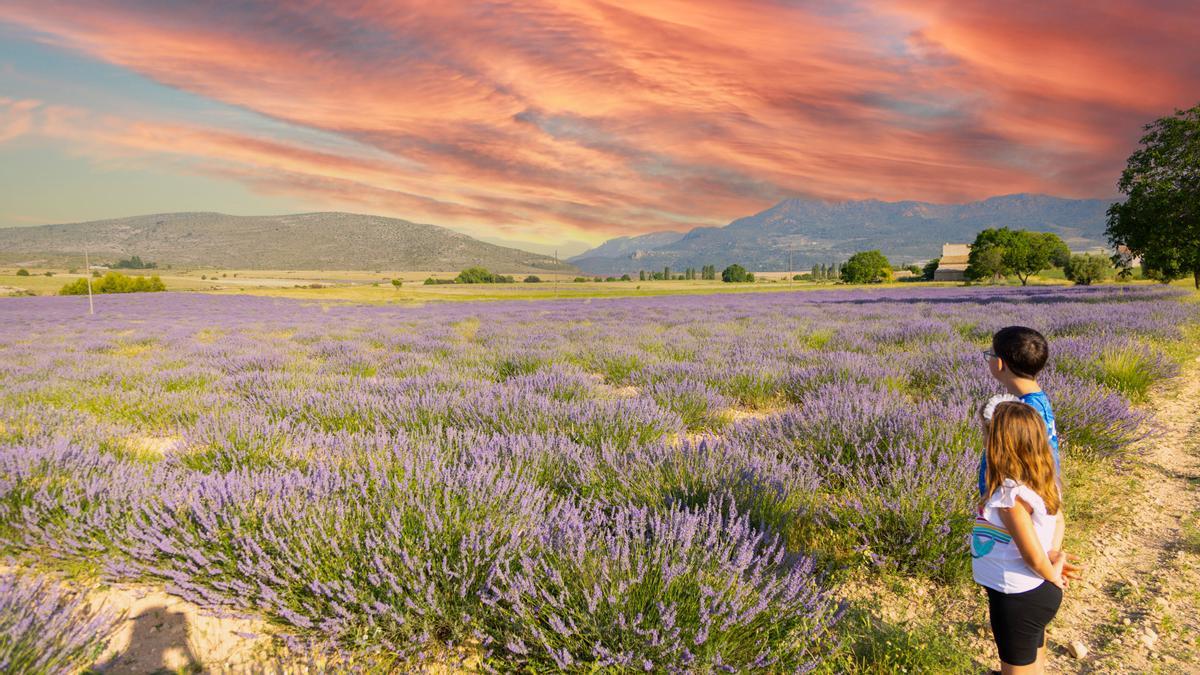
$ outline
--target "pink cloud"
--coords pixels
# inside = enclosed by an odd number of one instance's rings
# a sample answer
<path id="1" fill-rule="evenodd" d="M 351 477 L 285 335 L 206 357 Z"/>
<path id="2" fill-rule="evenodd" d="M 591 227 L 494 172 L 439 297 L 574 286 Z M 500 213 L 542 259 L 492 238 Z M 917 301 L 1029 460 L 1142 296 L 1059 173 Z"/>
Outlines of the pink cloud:
<path id="1" fill-rule="evenodd" d="M 985 3 L 980 0 L 884 0 L 856 5 L 759 1 L 610 3 L 597 0 L 453 3 L 316 3 L 241 6 L 223 13 L 201 6 L 128 2 L 64 6 L 18 1 L 0 6 L 0 20 L 28 28 L 41 39 L 132 70 L 156 81 L 293 124 L 350 139 L 373 152 L 336 152 L 242 130 L 94 116 L 71 132 L 95 154 L 189 157 L 195 170 L 223 175 L 271 192 L 324 195 L 332 203 L 357 204 L 415 220 L 524 232 L 630 234 L 684 223 L 719 223 L 756 211 L 785 196 L 961 201 L 1023 190 L 1075 196 L 1107 196 L 1143 122 L 1192 102 L 1185 95 L 1200 90 L 1200 29 L 1173 3 Z M 29 132 L 29 117 L 0 102 L 0 136 Z"/>

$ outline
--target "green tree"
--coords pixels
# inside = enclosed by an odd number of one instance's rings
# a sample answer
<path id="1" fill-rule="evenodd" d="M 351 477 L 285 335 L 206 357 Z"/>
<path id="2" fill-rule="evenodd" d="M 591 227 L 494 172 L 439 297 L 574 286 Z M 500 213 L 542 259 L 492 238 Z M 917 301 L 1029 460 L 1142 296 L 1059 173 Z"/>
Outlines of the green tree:
<path id="1" fill-rule="evenodd" d="M 940 258 L 936 258 L 927 262 L 922 269 L 922 279 L 926 281 L 930 281 L 934 280 L 936 272 L 940 263 Z"/>
<path id="2" fill-rule="evenodd" d="M 541 281 L 540 277 L 533 275 L 529 275 L 522 281 L 525 283 L 540 283 Z"/>
<path id="3" fill-rule="evenodd" d="M 1106 233 L 1111 244 L 1118 251 L 1113 260 L 1121 267 L 1129 266 L 1133 258 L 1140 257 L 1144 275 L 1153 275 L 1165 283 L 1192 274 L 1195 288 L 1200 289 L 1200 104 L 1187 110 L 1177 110 L 1174 115 L 1158 119 L 1144 127 L 1145 133 L 1139 141 L 1140 147 L 1127 159 L 1127 165 L 1118 182 L 1118 188 L 1126 197 L 1125 202 L 1113 204 L 1108 210 Z"/>
<path id="4" fill-rule="evenodd" d="M 639 273 L 639 281 L 645 281 L 646 279 L 646 275 L 644 270 L 640 270 Z"/>
<path id="5" fill-rule="evenodd" d="M 620 278 L 621 281 L 632 281 L 632 280 L 629 274 L 623 274 Z"/>
<path id="6" fill-rule="evenodd" d="M 745 268 L 738 264 L 734 264 L 725 268 L 722 272 L 721 277 L 723 282 L 731 283 L 753 282 L 753 276 L 746 271 Z"/>
<path id="7" fill-rule="evenodd" d="M 669 266 L 664 268 L 662 274 L 662 280 L 671 280 L 671 271 Z"/>
<path id="8" fill-rule="evenodd" d="M 393 278 L 392 280 L 391 278 L 391 284 L 397 289 L 399 289 L 402 285 L 402 280 L 397 278 Z"/>
<path id="9" fill-rule="evenodd" d="M 891 264 L 879 250 L 872 250 L 856 253 L 842 266 L 840 274 L 842 280 L 851 283 L 859 284 L 864 283 L 877 283 L 891 279 Z"/>
<path id="10" fill-rule="evenodd" d="M 1105 280 L 1113 270 L 1111 260 L 1106 256 L 1094 254 L 1071 256 L 1064 268 L 1064 276 L 1078 285 L 1090 285 L 1095 282 Z"/>
<path id="11" fill-rule="evenodd" d="M 1070 251 L 1064 242 L 1056 234 L 1023 231 L 1015 231 L 1012 239 L 1003 256 L 1004 267 L 1018 277 L 1023 285 L 1027 285 L 1028 280 L 1031 276 L 1051 267 L 1061 267 L 1070 259 Z"/>
<path id="12" fill-rule="evenodd" d="M 1025 286 L 1031 276 L 1045 269 L 1065 264 L 1071 254 L 1066 245 L 1056 234 L 1034 232 L 1022 230 L 1015 231 L 1006 227 L 985 229 L 979 233 L 971 247 L 966 274 L 967 278 L 974 280 L 996 279 L 1002 276 L 1016 275 Z"/>
<path id="13" fill-rule="evenodd" d="M 455 278 L 456 283 L 467 284 L 494 283 L 494 276 L 487 269 L 479 266 L 474 266 L 460 271 L 459 275 Z"/>
<path id="14" fill-rule="evenodd" d="M 28 270 L 24 268 L 19 268 L 16 273 L 16 276 L 21 276 L 26 277 L 30 276 L 30 274 Z"/>

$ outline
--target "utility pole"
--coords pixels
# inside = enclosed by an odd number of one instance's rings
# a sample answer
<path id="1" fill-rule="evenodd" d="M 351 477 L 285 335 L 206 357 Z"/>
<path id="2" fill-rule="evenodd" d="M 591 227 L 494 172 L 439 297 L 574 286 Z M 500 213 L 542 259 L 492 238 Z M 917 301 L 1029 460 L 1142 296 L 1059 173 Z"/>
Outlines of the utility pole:
<path id="1" fill-rule="evenodd" d="M 90 262 L 86 246 L 85 248 L 85 277 L 87 281 L 89 306 L 89 314 L 94 316 L 94 310 L 91 277 Z"/>

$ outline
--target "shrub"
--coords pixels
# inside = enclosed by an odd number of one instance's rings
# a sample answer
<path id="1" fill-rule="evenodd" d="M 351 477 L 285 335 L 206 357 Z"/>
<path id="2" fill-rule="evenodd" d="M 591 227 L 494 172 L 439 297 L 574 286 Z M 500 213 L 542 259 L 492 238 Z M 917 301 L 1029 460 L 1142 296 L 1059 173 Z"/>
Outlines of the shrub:
<path id="1" fill-rule="evenodd" d="M 496 595 L 490 602 L 501 620 L 486 623 L 484 643 L 495 650 L 494 665 L 508 671 L 676 671 L 699 672 L 758 670 L 803 672 L 815 666 L 833 643 L 830 631 L 840 615 L 807 558 L 788 554 L 779 538 L 759 532 L 728 500 L 717 498 L 694 510 L 674 506 L 662 512 L 633 506 L 584 505 L 543 520 L 538 554 L 521 559 L 518 571 L 500 578 Z"/>
<path id="2" fill-rule="evenodd" d="M 632 281 L 631 276 L 628 274 L 624 274 L 620 277 L 620 281 Z"/>
<path id="3" fill-rule="evenodd" d="M 14 675 L 77 672 L 89 666 L 100 656 L 114 630 L 119 616 L 109 611 L 92 611 L 85 596 L 71 591 L 48 577 L 26 576 L 5 572 L 0 575 L 0 670 Z"/>
<path id="4" fill-rule="evenodd" d="M 399 289 L 403 283 L 401 279 L 395 278 L 390 282 L 393 287 Z"/>
<path id="5" fill-rule="evenodd" d="M 573 282 L 578 283 L 583 283 L 588 281 L 587 277 L 578 276 L 573 279 Z"/>
<path id="6" fill-rule="evenodd" d="M 647 389 L 647 393 L 662 407 L 678 414 L 688 430 L 715 429 L 725 425 L 729 419 L 727 411 L 731 403 L 728 399 L 702 382 L 690 381 L 663 380 L 651 384 Z"/>
<path id="7" fill-rule="evenodd" d="M 91 283 L 91 293 L 117 293 L 158 292 L 165 291 L 166 287 L 157 275 L 148 278 L 139 276 L 131 277 L 115 272 L 109 272 L 98 282 Z M 87 279 L 79 279 L 66 285 L 59 291 L 59 295 L 86 295 L 89 291 L 89 285 Z"/>
<path id="8" fill-rule="evenodd" d="M 45 273 L 44 271 L 44 276 L 48 277 L 52 277 L 54 276 L 54 272 L 50 271 L 46 271 Z"/>
<path id="9" fill-rule="evenodd" d="M 1110 259 L 1106 256 L 1095 254 L 1072 255 L 1064 268 L 1064 277 L 1078 285 L 1088 286 L 1095 282 L 1106 280 L 1113 269 Z"/>
<path id="10" fill-rule="evenodd" d="M 537 276 L 533 275 L 529 275 L 524 279 L 524 283 L 540 283 L 541 279 Z"/>
<path id="11" fill-rule="evenodd" d="M 21 268 L 16 271 L 16 276 L 21 276 L 26 277 L 30 276 L 30 272 L 25 268 Z"/>
<path id="12" fill-rule="evenodd" d="M 456 283 L 455 279 L 440 279 L 429 277 L 422 283 L 425 285 L 450 285 Z"/>

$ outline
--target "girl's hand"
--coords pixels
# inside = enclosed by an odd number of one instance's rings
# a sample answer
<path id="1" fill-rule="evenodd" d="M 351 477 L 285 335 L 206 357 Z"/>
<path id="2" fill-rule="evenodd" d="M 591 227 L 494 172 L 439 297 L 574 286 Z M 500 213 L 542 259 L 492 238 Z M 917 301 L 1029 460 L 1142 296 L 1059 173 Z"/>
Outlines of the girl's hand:
<path id="1" fill-rule="evenodd" d="M 1082 566 L 1074 564 L 1080 560 L 1078 556 L 1059 550 L 1052 550 L 1048 552 L 1048 557 L 1051 562 L 1055 563 L 1062 559 L 1062 569 L 1061 573 L 1065 581 L 1079 580 L 1082 576 Z"/>
<path id="2" fill-rule="evenodd" d="M 1051 562 L 1051 574 L 1045 578 L 1061 589 L 1065 590 L 1069 582 L 1063 572 L 1066 561 L 1066 557 L 1062 555 L 1051 555 L 1049 558 Z"/>

